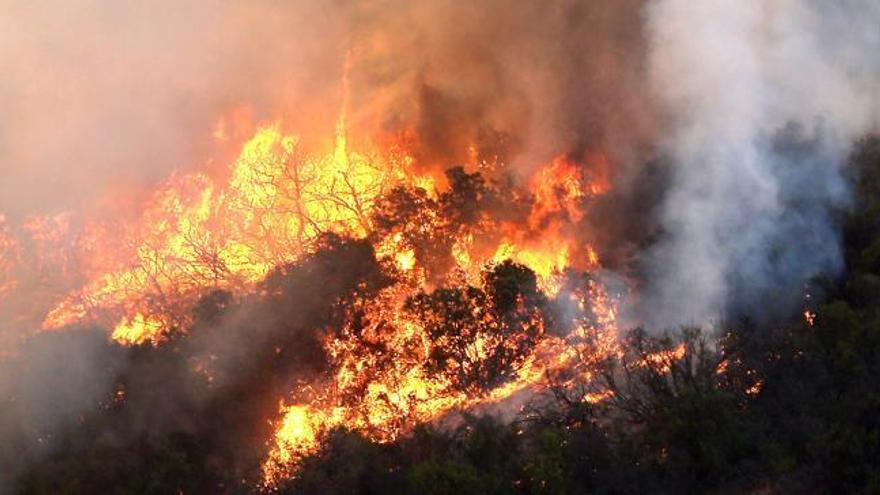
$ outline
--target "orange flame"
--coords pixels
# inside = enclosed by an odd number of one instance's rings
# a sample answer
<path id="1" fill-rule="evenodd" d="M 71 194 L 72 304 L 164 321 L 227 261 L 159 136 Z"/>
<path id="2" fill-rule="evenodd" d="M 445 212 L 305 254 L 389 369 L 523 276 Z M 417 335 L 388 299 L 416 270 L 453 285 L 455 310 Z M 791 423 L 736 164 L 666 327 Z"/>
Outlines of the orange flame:
<path id="1" fill-rule="evenodd" d="M 295 400 L 282 402 L 264 473 L 267 485 L 295 472 L 298 460 L 317 451 L 328 431 L 341 426 L 360 431 L 377 441 L 391 441 L 417 423 L 431 421 L 456 409 L 503 400 L 535 388 L 551 374 L 574 369 L 574 376 L 584 378 L 583 363 L 617 353 L 616 300 L 597 280 L 575 291 L 565 286 L 568 269 L 594 270 L 601 264 L 597 252 L 576 234 L 589 200 L 608 191 L 607 164 L 599 154 L 582 164 L 563 154 L 539 169 L 528 183 L 514 192 L 529 208 L 519 219 L 503 219 L 481 214 L 470 227 L 447 228 L 450 267 L 430 266 L 401 230 L 377 234 L 373 216 L 379 202 L 398 186 L 423 192 L 425 204 L 437 204 L 445 178 L 421 171 L 404 145 L 370 148 L 362 152 L 350 149 L 344 113 L 338 120 L 334 145 L 323 153 L 309 155 L 296 135 L 287 133 L 280 122 L 259 127 L 224 174 L 193 173 L 171 177 L 151 198 L 138 222 L 116 229 L 87 223 L 80 247 L 88 281 L 65 297 L 44 317 L 43 328 L 52 329 L 88 320 L 114 326 L 111 337 L 122 344 L 158 343 L 170 332 L 188 328 L 192 308 L 200 294 L 217 287 L 239 293 L 253 288 L 275 265 L 296 261 L 313 250 L 322 234 L 331 233 L 372 240 L 377 258 L 395 269 L 396 282 L 370 301 L 359 302 L 365 328 L 329 328 L 324 344 L 334 372 L 326 384 L 292 392 Z M 530 314 L 518 324 L 532 332 L 535 340 L 504 381 L 477 394 L 455 386 L 446 371 L 427 372 L 431 352 L 443 343 L 404 307 L 408 299 L 439 284 L 482 290 L 482 273 L 508 259 L 526 266 L 536 275 L 538 287 L 546 297 L 568 298 L 573 306 L 594 316 L 576 322 L 570 335 L 548 334 L 540 317 Z M 478 363 L 497 348 L 515 345 L 490 332 L 475 336 L 465 359 Z M 5 239 L 0 217 L 0 296 L 11 284 L 3 278 L 16 247 Z M 429 210 L 413 229 L 423 231 L 452 222 L 437 208 Z M 232 119 L 219 122 L 212 135 L 219 142 L 228 142 L 242 128 Z M 500 328 L 501 321 L 475 302 L 474 318 L 489 329 Z M 608 393 L 596 392 L 585 400 L 602 401 Z"/>

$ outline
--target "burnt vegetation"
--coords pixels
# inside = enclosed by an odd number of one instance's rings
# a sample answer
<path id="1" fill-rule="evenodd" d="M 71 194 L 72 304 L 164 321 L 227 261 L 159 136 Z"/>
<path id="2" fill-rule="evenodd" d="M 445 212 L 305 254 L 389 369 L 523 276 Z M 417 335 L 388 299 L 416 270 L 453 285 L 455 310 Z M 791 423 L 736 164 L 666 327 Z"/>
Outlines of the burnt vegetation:
<path id="1" fill-rule="evenodd" d="M 635 329 L 623 337 L 623 354 L 598 362 L 584 362 L 594 381 L 563 385 L 566 376 L 547 377 L 551 385 L 508 422 L 491 415 L 465 414 L 451 425 L 420 425 L 391 443 L 378 443 L 359 432 L 333 429 L 320 451 L 304 459 L 296 476 L 273 488 L 280 493 L 365 494 L 396 493 L 463 494 L 880 492 L 880 262 L 880 140 L 868 139 L 853 157 L 857 203 L 846 214 L 845 243 L 848 271 L 842 279 L 816 281 L 825 302 L 809 309 L 816 314 L 813 324 L 794 314 L 787 323 L 760 327 L 749 321 L 732 322 L 722 335 L 710 335 L 697 329 L 678 329 L 659 336 Z M 0 465 L 7 466 L 0 478 L 13 493 L 249 493 L 260 483 L 260 464 L 267 454 L 278 399 L 303 382 L 331 373 L 332 362 L 320 340 L 329 329 L 346 327 L 354 339 L 370 325 L 361 307 L 391 282 L 396 273 L 378 261 L 370 242 L 327 235 L 311 255 L 273 271 L 252 294 L 238 298 L 224 291 L 208 291 L 194 308 L 191 328 L 168 334 L 160 344 L 123 347 L 107 341 L 102 330 L 89 329 L 36 335 L 15 356 L 0 360 L 0 374 L 18 379 L 0 382 Z M 445 285 L 409 297 L 404 310 L 424 325 L 433 342 L 425 371 L 447 375 L 452 390 L 480 396 L 511 380 L 544 335 L 567 334 L 565 305 L 541 292 L 534 273 L 522 265 L 503 261 L 484 272 L 481 286 Z M 445 271 L 452 229 L 479 228 L 480 212 L 502 205 L 508 215 L 523 215 L 502 186 L 453 168 L 448 193 L 432 199 L 418 189 L 399 188 L 382 198 L 374 220 L 375 230 L 400 231 L 423 265 Z M 76 409 L 73 419 L 28 415 L 27 410 Z M 588 286 L 590 275 L 572 273 L 563 293 Z M 377 340 L 371 352 L 390 360 L 397 358 Z M 612 392 L 602 401 L 583 400 L 598 389 Z M 84 359 L 101 373 L 98 380 L 84 371 Z M 30 407 L 46 399 L 49 389 L 54 406 Z M 83 348 L 82 359 L 69 359 L 71 349 Z M 448 219 L 442 223 L 419 218 L 428 215 Z M 587 307 L 576 318 L 595 318 Z"/>

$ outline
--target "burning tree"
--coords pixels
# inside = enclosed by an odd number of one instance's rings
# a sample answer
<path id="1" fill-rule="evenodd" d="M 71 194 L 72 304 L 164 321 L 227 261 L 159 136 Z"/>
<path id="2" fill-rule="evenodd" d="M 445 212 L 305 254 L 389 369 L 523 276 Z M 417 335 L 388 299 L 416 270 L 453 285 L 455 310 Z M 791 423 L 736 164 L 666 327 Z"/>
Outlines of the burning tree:
<path id="1" fill-rule="evenodd" d="M 433 345 L 426 366 L 427 371 L 447 376 L 452 387 L 467 393 L 483 394 L 513 379 L 544 333 L 546 299 L 537 289 L 535 274 L 523 266 L 507 261 L 484 273 L 483 288 L 465 287 L 440 288 L 429 294 L 421 293 L 408 300 L 404 308 L 413 314 L 424 327 Z"/>

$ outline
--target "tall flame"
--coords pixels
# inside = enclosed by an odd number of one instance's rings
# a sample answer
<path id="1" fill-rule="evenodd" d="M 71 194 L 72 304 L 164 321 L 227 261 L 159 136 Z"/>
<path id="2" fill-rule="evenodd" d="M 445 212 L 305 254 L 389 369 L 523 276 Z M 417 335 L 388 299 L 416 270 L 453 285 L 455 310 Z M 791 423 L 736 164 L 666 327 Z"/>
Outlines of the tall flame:
<path id="1" fill-rule="evenodd" d="M 538 169 L 529 181 L 506 192 L 526 210 L 493 216 L 490 208 L 468 213 L 468 204 L 451 213 L 441 187 L 455 187 L 454 180 L 465 181 L 476 203 L 493 187 L 483 181 L 504 172 L 485 161 L 478 165 L 483 175 L 461 172 L 457 179 L 421 168 L 404 140 L 356 151 L 349 144 L 344 102 L 332 146 L 323 153 L 309 153 L 298 137 L 285 131 L 281 121 L 263 125 L 247 140 L 225 174 L 190 173 L 173 176 L 153 195 L 138 222 L 116 229 L 86 222 L 80 256 L 89 268 L 86 284 L 66 295 L 42 322 L 46 330 L 89 321 L 113 325 L 112 338 L 123 344 L 160 343 L 170 332 L 183 331 L 192 324 L 192 310 L 201 293 L 218 288 L 239 294 L 252 289 L 277 265 L 296 261 L 315 250 L 324 233 L 371 240 L 377 257 L 395 273 L 394 282 L 372 299 L 357 303 L 362 318 L 326 331 L 324 344 L 333 372 L 323 383 L 292 391 L 281 403 L 275 434 L 263 471 L 267 486 L 295 472 L 298 460 L 318 450 L 326 434 L 337 426 L 357 430 L 378 441 L 391 441 L 417 423 L 434 420 L 455 409 L 500 401 L 535 387 L 551 375 L 567 370 L 567 380 L 586 379 L 584 363 L 616 353 L 616 296 L 594 279 L 577 287 L 570 284 L 570 269 L 591 271 L 600 267 L 597 252 L 576 233 L 590 200 L 608 191 L 607 165 L 599 154 L 582 163 L 563 154 Z M 409 305 L 418 294 L 429 294 L 438 287 L 450 287 L 472 298 L 471 317 L 487 331 L 474 334 L 460 366 L 473 372 L 500 353 L 510 358 L 508 374 L 475 390 L 461 384 L 452 368 L 431 368 L 436 349 L 453 343 L 432 333 L 430 307 L 419 318 Z M 513 304 L 521 319 L 511 324 L 488 306 L 485 273 L 510 260 L 534 272 L 539 293 L 573 307 L 566 334 L 551 333 L 543 316 L 530 310 L 522 294 Z M 420 212 L 409 225 L 376 226 L 376 209 L 396 192 L 410 195 Z M 0 277 L 4 277 L 16 249 L 6 238 L 0 220 Z M 416 239 L 435 231 L 443 234 L 430 249 L 443 251 L 447 261 L 434 261 Z M 224 120 L 213 131 L 218 140 L 230 140 Z M 0 278 L 0 291 L 10 288 L 9 278 Z M 508 324 L 516 325 L 510 335 L 501 334 Z M 601 400 L 603 392 L 586 399 Z"/>

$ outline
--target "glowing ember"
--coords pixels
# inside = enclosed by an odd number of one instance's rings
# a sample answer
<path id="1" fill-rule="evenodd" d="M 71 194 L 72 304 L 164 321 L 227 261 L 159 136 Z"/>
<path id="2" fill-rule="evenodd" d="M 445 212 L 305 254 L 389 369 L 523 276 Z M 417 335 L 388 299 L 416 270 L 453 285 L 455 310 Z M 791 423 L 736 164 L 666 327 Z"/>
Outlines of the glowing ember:
<path id="1" fill-rule="evenodd" d="M 809 310 L 805 310 L 803 314 L 805 321 L 807 325 L 812 327 L 814 325 L 817 314 L 814 312 Z"/>

